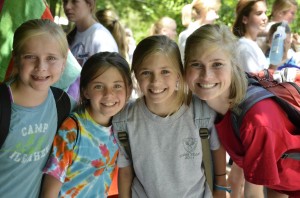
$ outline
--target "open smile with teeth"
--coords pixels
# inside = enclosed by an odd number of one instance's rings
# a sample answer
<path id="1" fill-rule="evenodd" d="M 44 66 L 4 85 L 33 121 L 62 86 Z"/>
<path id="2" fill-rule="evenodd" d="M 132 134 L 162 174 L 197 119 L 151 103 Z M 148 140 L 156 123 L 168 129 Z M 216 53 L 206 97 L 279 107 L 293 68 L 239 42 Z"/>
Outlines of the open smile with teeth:
<path id="1" fill-rule="evenodd" d="M 101 104 L 107 107 L 111 107 L 117 104 L 117 102 L 111 102 L 107 103 L 103 103 Z"/>
<path id="2" fill-rule="evenodd" d="M 198 86 L 202 88 L 206 88 L 207 89 L 215 87 L 217 84 L 216 83 L 210 84 L 203 84 L 197 83 Z"/>
<path id="3" fill-rule="evenodd" d="M 31 77 L 35 80 L 45 80 L 49 78 L 49 76 L 34 76 L 34 75 Z"/>
<path id="4" fill-rule="evenodd" d="M 165 91 L 165 89 L 150 89 L 151 94 L 152 93 L 157 94 L 161 93 Z"/>

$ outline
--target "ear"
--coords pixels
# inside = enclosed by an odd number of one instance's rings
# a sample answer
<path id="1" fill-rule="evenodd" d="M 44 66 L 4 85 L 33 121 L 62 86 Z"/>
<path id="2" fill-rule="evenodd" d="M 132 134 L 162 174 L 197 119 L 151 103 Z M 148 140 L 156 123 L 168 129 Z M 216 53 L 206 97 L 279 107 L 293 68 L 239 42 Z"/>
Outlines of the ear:
<path id="1" fill-rule="evenodd" d="M 67 66 L 67 57 L 66 57 L 63 62 L 62 65 L 61 74 L 62 74 Z"/>
<path id="2" fill-rule="evenodd" d="M 87 88 L 85 88 L 83 92 L 83 94 L 86 99 L 90 99 L 90 97 L 88 93 Z"/>
<path id="3" fill-rule="evenodd" d="M 244 16 L 243 17 L 242 22 L 245 24 L 249 23 L 248 22 L 248 17 Z"/>

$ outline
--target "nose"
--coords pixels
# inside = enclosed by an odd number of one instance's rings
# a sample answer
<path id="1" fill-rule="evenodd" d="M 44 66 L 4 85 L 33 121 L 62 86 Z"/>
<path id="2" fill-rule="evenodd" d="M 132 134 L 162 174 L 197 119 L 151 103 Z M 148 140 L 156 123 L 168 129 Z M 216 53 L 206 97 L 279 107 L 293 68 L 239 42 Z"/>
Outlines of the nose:
<path id="1" fill-rule="evenodd" d="M 264 19 L 267 23 L 268 19 L 268 15 L 267 17 L 266 12 L 264 12 L 262 18 L 263 16 L 263 21 Z"/>
<path id="2" fill-rule="evenodd" d="M 104 92 L 104 96 L 107 97 L 114 95 L 114 92 L 112 88 L 105 88 Z"/>
<path id="3" fill-rule="evenodd" d="M 36 61 L 35 69 L 38 70 L 42 71 L 47 69 L 48 66 L 47 61 L 39 59 Z"/>
<path id="4" fill-rule="evenodd" d="M 151 79 L 152 84 L 153 83 L 161 81 L 160 80 L 160 75 L 158 74 L 152 74 Z"/>
<path id="5" fill-rule="evenodd" d="M 208 69 L 204 69 L 200 71 L 200 76 L 203 80 L 207 80 L 208 79 L 212 76 L 212 72 Z"/>

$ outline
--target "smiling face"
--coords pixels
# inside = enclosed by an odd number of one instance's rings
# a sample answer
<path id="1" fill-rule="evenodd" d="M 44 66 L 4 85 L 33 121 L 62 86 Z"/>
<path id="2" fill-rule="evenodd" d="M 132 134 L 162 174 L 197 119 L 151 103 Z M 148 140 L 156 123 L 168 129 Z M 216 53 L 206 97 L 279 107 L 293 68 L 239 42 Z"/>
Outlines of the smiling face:
<path id="1" fill-rule="evenodd" d="M 15 54 L 15 66 L 17 67 L 18 79 L 18 85 L 25 89 L 29 89 L 39 91 L 48 91 L 49 87 L 53 84 L 58 81 L 64 69 L 66 60 L 63 56 L 60 49 L 58 42 L 49 35 L 43 34 L 44 35 L 35 36 L 29 39 L 25 42 L 20 54 Z"/>
<path id="2" fill-rule="evenodd" d="M 84 91 L 84 97 L 90 101 L 90 107 L 88 107 L 88 111 L 96 122 L 100 124 L 105 126 L 109 124 L 111 117 L 118 113 L 124 106 L 126 101 L 126 85 L 124 80 L 118 69 L 114 68 L 115 67 L 110 67 L 100 75 L 90 82 L 87 87 Z"/>
<path id="3" fill-rule="evenodd" d="M 243 22 L 245 26 L 246 30 L 246 34 L 253 34 L 257 35 L 260 32 L 264 30 L 268 21 L 268 18 L 266 14 L 267 9 L 266 4 L 262 1 L 258 1 L 253 5 L 250 14 L 249 12 L 249 16 L 243 16 Z"/>
<path id="4" fill-rule="evenodd" d="M 189 87 L 193 93 L 197 95 L 200 99 L 209 101 L 212 100 L 218 100 L 223 101 L 224 98 L 228 98 L 229 94 L 229 90 L 231 83 L 231 63 L 228 54 L 224 53 L 222 49 L 218 48 L 203 53 L 203 47 L 195 47 L 195 49 L 190 52 L 189 59 L 186 65 L 186 79 Z M 199 56 L 202 52 L 203 56 Z"/>
<path id="5" fill-rule="evenodd" d="M 174 62 L 169 58 L 165 55 L 161 53 L 155 53 L 149 55 L 144 59 L 136 73 L 136 77 L 140 88 L 145 97 L 146 103 L 149 109 L 155 109 L 158 105 L 161 107 L 167 107 L 175 101 L 176 95 L 176 88 L 178 80 L 178 75 L 173 66 Z"/>

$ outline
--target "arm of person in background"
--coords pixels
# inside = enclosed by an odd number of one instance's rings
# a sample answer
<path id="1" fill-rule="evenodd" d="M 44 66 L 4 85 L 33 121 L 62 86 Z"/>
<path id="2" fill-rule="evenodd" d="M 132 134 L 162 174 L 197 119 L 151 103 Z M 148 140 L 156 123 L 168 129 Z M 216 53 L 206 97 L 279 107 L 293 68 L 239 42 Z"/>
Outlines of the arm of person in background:
<path id="1" fill-rule="evenodd" d="M 220 186 L 226 188 L 228 187 L 226 180 L 226 154 L 225 150 L 221 144 L 220 147 L 220 148 L 212 151 L 212 155 L 214 168 L 214 184 L 218 186 Z M 229 193 L 224 190 L 219 190 L 221 189 L 214 188 L 213 197 L 216 198 L 221 198 L 221 197 L 225 198 L 227 193 L 228 197 L 229 197 Z"/>
<path id="2" fill-rule="evenodd" d="M 129 165 L 129 166 L 121 168 L 119 168 L 118 177 L 118 186 L 119 198 L 131 198 L 131 187 L 133 179 L 134 176 L 133 171 L 132 165 Z"/>
<path id="3" fill-rule="evenodd" d="M 44 175 L 43 186 L 42 185 L 41 197 L 44 198 L 57 198 L 59 194 L 60 190 L 62 186 L 62 184 L 59 180 L 54 177 L 50 175 Z"/>

